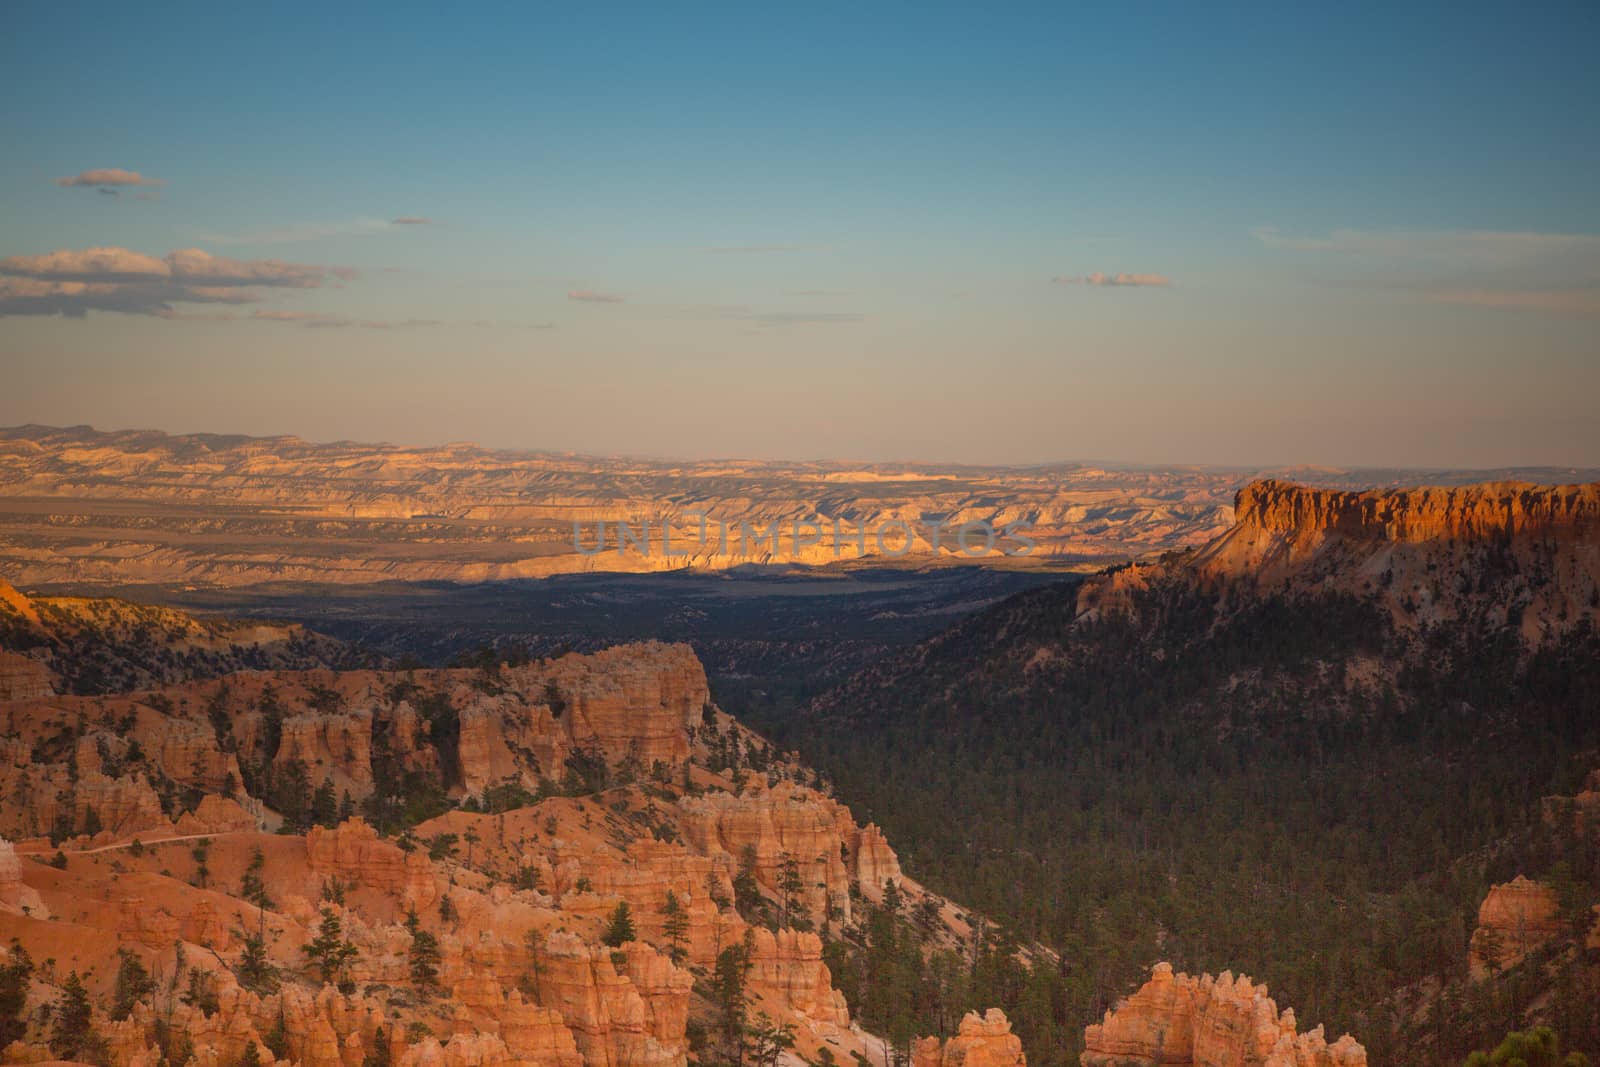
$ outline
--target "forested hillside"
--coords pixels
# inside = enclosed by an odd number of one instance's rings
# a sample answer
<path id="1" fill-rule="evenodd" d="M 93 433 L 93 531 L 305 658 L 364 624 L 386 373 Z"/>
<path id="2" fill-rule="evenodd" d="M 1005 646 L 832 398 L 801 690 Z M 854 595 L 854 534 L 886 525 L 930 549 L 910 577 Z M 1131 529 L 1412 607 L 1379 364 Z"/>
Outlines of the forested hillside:
<path id="1" fill-rule="evenodd" d="M 1600 1048 L 1600 997 L 1581 922 L 1600 896 L 1600 856 L 1592 826 L 1540 820 L 1542 796 L 1573 793 L 1600 761 L 1600 638 L 1586 619 L 1531 647 L 1501 611 L 1464 612 L 1445 625 L 1411 624 L 1388 609 L 1380 580 L 1257 589 L 1240 582 L 1198 581 L 1175 564 L 1128 585 L 1124 609 L 1079 618 L 1080 591 L 1072 583 L 1020 595 L 864 673 L 808 706 L 784 737 L 836 777 L 841 796 L 901 842 L 907 872 L 1059 951 L 1059 978 L 1043 997 L 1037 988 L 998 997 L 1039 1062 L 1075 1062 L 1080 1028 L 1133 988 L 1159 958 L 1192 971 L 1231 969 L 1268 979 L 1306 1023 L 1355 1032 L 1379 1063 L 1453 1064 L 1523 1021 L 1552 1022 L 1570 1049 Z M 1487 888 L 1520 872 L 1558 880 L 1572 923 L 1540 959 L 1488 982 L 1468 982 L 1468 941 Z M 1420 579 L 1487 604 L 1524 595 L 1528 576 L 1502 538 L 1492 553 L 1455 553 L 1453 568 L 1416 566 Z"/>

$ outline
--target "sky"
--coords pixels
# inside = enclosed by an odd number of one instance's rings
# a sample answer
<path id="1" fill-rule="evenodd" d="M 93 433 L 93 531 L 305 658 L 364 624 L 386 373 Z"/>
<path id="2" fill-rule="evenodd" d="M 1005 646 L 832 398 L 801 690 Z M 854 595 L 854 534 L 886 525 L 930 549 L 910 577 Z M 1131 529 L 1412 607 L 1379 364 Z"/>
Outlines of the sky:
<path id="1" fill-rule="evenodd" d="M 1479 467 L 1600 464 L 1600 5 L 939 5 L 117 5 L 8 3 L 0 36 L 0 421 L 427 444 L 448 441 L 605 454 L 1022 463 L 1094 458 L 1135 462 Z"/>

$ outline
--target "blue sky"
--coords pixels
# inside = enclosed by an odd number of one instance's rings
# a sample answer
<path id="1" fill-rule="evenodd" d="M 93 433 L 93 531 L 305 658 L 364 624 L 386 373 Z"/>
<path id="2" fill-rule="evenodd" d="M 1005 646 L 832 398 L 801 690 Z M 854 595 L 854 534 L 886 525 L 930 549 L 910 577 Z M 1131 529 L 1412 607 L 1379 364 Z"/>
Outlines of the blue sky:
<path id="1" fill-rule="evenodd" d="M 132 7 L 19 3 L 5 9 L 0 55 L 9 86 L 0 139 L 0 357 L 14 386 L 0 394 L 0 424 L 35 421 L 651 453 L 1014 461 L 1096 457 L 1168 462 L 1484 465 L 1600 463 L 1600 193 L 1600 77 L 1592 60 L 1600 16 L 1594 5 L 1234 8 L 926 5 L 491 7 Z M 220 260 L 165 259 L 190 248 Z"/>

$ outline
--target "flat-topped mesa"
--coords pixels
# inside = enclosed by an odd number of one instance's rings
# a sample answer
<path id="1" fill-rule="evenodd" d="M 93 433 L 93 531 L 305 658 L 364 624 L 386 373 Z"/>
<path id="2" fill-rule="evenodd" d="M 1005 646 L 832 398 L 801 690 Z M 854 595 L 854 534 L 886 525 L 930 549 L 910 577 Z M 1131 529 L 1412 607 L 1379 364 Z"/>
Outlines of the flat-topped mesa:
<path id="1" fill-rule="evenodd" d="M 1255 984 L 1247 977 L 1175 974 L 1168 962 L 1154 966 L 1151 979 L 1142 988 L 1107 1012 L 1102 1022 L 1086 1028 L 1082 1067 L 1361 1067 L 1367 1067 L 1366 1050 L 1347 1033 L 1331 1045 L 1326 1042 L 1321 1025 L 1299 1034 L 1293 1009 L 1279 1011 L 1264 985 Z"/>
<path id="2" fill-rule="evenodd" d="M 1509 534 L 1579 532 L 1600 528 L 1600 483 L 1550 486 L 1521 482 L 1498 482 L 1456 487 L 1427 487 L 1363 492 L 1320 489 L 1274 480 L 1261 480 L 1247 485 L 1235 495 L 1235 525 L 1291 535 L 1327 531 L 1358 539 L 1415 542 L 1448 538 L 1482 539 Z"/>
<path id="3" fill-rule="evenodd" d="M 1201 548 L 1109 571 L 1082 584 L 1076 610 L 1082 620 L 1137 613 L 1144 593 L 1168 583 L 1195 585 L 1224 593 L 1342 594 L 1377 602 L 1402 630 L 1472 618 L 1518 630 L 1531 648 L 1593 620 L 1600 623 L 1600 483 L 1548 486 L 1517 482 L 1358 492 L 1319 489 L 1266 479 L 1238 491 L 1234 526 Z"/>

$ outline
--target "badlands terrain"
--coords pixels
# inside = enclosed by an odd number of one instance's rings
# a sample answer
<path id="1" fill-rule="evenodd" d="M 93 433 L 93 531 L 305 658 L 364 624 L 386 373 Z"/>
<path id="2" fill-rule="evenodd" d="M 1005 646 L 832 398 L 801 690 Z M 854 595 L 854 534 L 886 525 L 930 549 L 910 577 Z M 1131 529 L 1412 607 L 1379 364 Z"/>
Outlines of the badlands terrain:
<path id="1" fill-rule="evenodd" d="M 829 565 L 856 561 L 859 543 L 846 527 L 837 555 L 831 537 L 795 548 L 794 521 L 838 520 L 867 524 L 867 553 L 876 565 L 921 566 L 938 560 L 1085 571 L 1157 550 L 1198 545 L 1229 529 L 1233 492 L 1263 470 L 1063 464 L 1023 467 L 716 461 L 691 463 L 491 450 L 464 444 L 424 448 L 229 436 L 26 426 L 0 430 L 0 576 L 23 588 L 50 584 L 243 586 L 269 582 L 488 581 L 599 571 L 641 572 L 775 562 Z M 1003 555 L 1009 541 L 975 557 L 957 552 L 951 531 L 968 521 L 989 523 L 995 531 L 1026 521 L 1036 546 L 1027 556 Z M 1477 480 L 1473 472 L 1295 471 L 1295 479 L 1340 487 Z M 615 551 L 618 521 L 637 532 L 651 522 L 653 552 Z M 588 556 L 574 549 L 574 523 L 582 523 L 588 548 L 601 521 L 608 524 L 608 551 Z M 916 537 L 907 547 L 891 529 L 885 547 L 899 558 L 879 554 L 875 534 L 883 522 L 909 523 Z M 727 541 L 712 533 L 701 546 L 698 513 L 729 524 Z M 1577 481 L 1600 473 L 1531 471 L 1503 476 Z M 948 524 L 935 556 L 926 523 L 935 518 Z M 672 527 L 674 557 L 659 551 L 662 522 Z M 763 535 L 781 523 L 777 553 Z M 742 540 L 740 523 L 752 524 L 754 545 Z"/>
<path id="2" fill-rule="evenodd" d="M 654 575 L 556 575 L 543 582 L 329 584 L 325 553 L 370 521 L 446 559 L 471 518 L 435 519 L 458 482 L 524 478 L 531 464 L 579 463 L 592 488 L 596 461 L 511 456 L 497 473 L 466 473 L 489 452 L 437 476 L 325 473 L 317 504 L 302 475 L 284 477 L 302 503 L 271 502 L 238 464 L 250 450 L 324 455 L 346 447 L 31 430 L 31 497 L 87 522 L 143 498 L 144 518 L 76 542 L 57 524 L 56 566 L 77 585 L 155 588 L 181 572 L 208 613 L 0 584 L 0 1062 L 338 1067 L 679 1067 L 1356 1067 L 1367 1063 L 1451 1066 L 1508 1038 L 1600 1050 L 1600 485 L 1516 481 L 1359 491 L 1264 478 L 1224 494 L 1216 530 L 1158 535 L 1154 552 L 1088 576 L 983 568 L 786 573 Z M 319 561 L 276 571 L 200 539 L 273 525 L 275 560 Z M 407 499 L 408 519 L 266 515 L 357 505 Z M 613 502 L 660 491 L 663 469 L 607 476 Z M 110 437 L 130 460 L 123 477 L 91 478 Z M 94 437 L 96 453 L 68 478 L 65 439 Z M 149 546 L 187 528 L 178 556 Z M 161 511 L 187 496 L 194 525 Z M 820 507 L 798 491 L 783 507 Z"/>
<path id="3" fill-rule="evenodd" d="M 255 671 L 109 696 L 37 696 L 0 703 L 0 797 L 0 1030 L 7 1064 L 61 1059 L 129 1067 L 163 1064 L 448 1067 L 674 1067 L 685 1062 L 940 1067 L 1026 1067 L 1024 1049 L 1001 1010 L 966 1011 L 989 967 L 1023 976 L 1058 966 L 1049 950 L 998 936 L 992 922 L 936 895 L 906 875 L 878 827 L 861 824 L 817 776 L 714 707 L 700 665 L 685 646 L 646 643 L 548 661 L 457 670 Z M 1091 1030 L 1086 1064 L 1170 1064 L 1174 1029 L 1202 1063 L 1359 1067 L 1367 1058 L 1352 1037 L 1330 1044 L 1244 979 L 1175 979 L 1164 965 L 1149 988 Z M 943 999 L 938 1027 L 919 1036 L 892 997 L 920 988 L 872 971 L 874 953 L 910 952 Z M 863 1029 L 858 1011 L 889 1011 L 886 1035 Z M 1188 983 L 1176 999 L 1158 983 Z"/>

